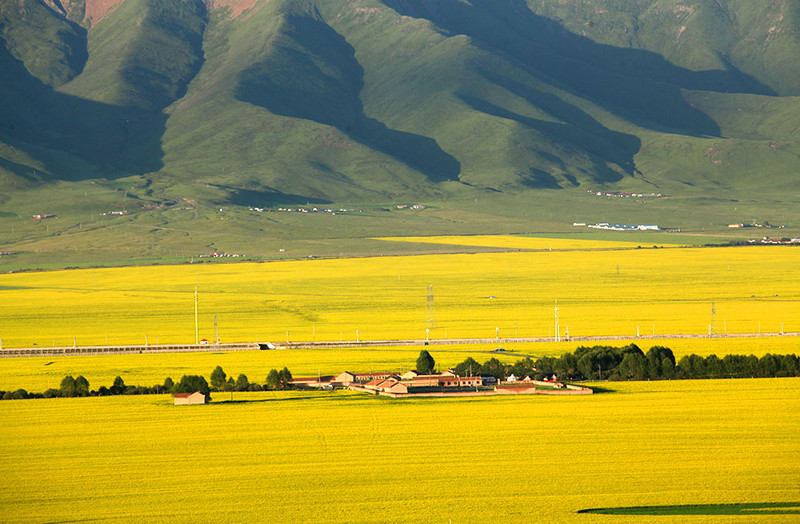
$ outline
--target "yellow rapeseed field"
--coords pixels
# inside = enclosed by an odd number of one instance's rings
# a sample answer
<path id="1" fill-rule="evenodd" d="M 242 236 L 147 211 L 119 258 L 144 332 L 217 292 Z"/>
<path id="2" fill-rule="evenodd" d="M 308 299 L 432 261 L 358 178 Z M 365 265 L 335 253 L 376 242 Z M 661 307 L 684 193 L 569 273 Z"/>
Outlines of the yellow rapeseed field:
<path id="1" fill-rule="evenodd" d="M 492 253 L 250 263 L 95 269 L 0 275 L 0 338 L 4 347 L 65 345 L 186 343 L 195 341 L 194 292 L 198 290 L 200 337 L 213 340 L 215 315 L 221 341 L 372 340 L 425 337 L 429 316 L 426 290 L 433 285 L 435 324 L 429 335 L 434 339 L 473 337 L 545 337 L 554 335 L 554 305 L 558 301 L 561 335 L 568 327 L 570 336 L 707 333 L 712 322 L 712 301 L 718 333 L 800 331 L 800 271 L 795 271 L 798 251 L 790 247 L 755 246 L 730 248 L 682 248 Z"/>
<path id="2" fill-rule="evenodd" d="M 250 381 L 264 384 L 268 370 L 288 367 L 295 377 L 337 374 L 345 370 L 356 372 L 381 371 L 401 372 L 413 368 L 422 347 L 406 347 L 373 347 L 342 349 L 282 349 L 271 351 L 218 351 L 183 353 L 153 353 L 109 355 L 7 358 L 0 360 L 0 390 L 11 391 L 21 388 L 39 393 L 51 388 L 58 388 L 64 376 L 84 376 L 95 391 L 102 386 L 110 387 L 115 377 L 120 375 L 127 385 L 151 386 L 163 383 L 167 376 L 177 382 L 182 375 L 202 375 L 208 378 L 215 366 L 221 366 L 229 376 L 246 375 Z M 756 339 L 698 339 L 611 341 L 592 343 L 619 346 L 634 342 L 645 351 L 656 344 L 671 347 L 677 359 L 689 354 L 710 355 L 743 354 L 761 356 L 767 353 L 778 354 L 800 353 L 800 340 L 794 337 Z M 471 357 L 481 363 L 494 357 L 510 364 L 527 355 L 534 357 L 557 356 L 588 343 L 574 342 L 534 343 L 505 345 L 506 352 L 496 354 L 492 350 L 498 346 L 484 344 L 427 346 L 440 371 Z"/>
<path id="3" fill-rule="evenodd" d="M 3 401 L 0 410 L 0 468 L 3 472 L 0 507 L 3 523 L 106 520 L 132 522 L 487 522 L 661 523 L 679 521 L 711 523 L 744 522 L 795 522 L 800 508 L 800 386 L 797 379 L 743 379 L 739 380 L 671 381 L 608 384 L 615 392 L 583 397 L 514 397 L 394 400 L 348 393 L 239 393 L 233 403 L 221 395 L 209 406 L 172 406 L 170 396 L 153 396 Z M 703 504 L 719 514 L 706 516 L 613 516 L 575 513 L 590 508 Z M 745 517 L 730 514 L 742 503 L 767 504 L 767 508 Z"/>
<path id="4" fill-rule="evenodd" d="M 599 249 L 631 249 L 637 246 L 636 241 L 619 241 L 591 240 L 575 238 L 557 238 L 529 237 L 514 235 L 473 235 L 471 236 L 430 236 L 408 237 L 383 237 L 379 240 L 399 242 L 445 244 L 463 246 L 487 247 L 534 250 L 576 250 Z M 658 245 L 672 244 L 669 242 Z"/>

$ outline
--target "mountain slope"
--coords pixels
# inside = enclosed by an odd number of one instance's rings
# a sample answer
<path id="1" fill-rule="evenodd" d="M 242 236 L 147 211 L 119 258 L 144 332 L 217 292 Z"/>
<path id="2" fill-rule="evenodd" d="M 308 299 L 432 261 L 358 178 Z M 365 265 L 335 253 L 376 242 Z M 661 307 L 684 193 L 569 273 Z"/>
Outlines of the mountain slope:
<path id="1" fill-rule="evenodd" d="M 16 0 L 0 5 L 0 96 L 0 184 L 10 192 L 64 181 L 138 179 L 150 197 L 165 203 L 185 198 L 248 206 L 300 202 L 369 202 L 411 197 L 438 200 L 488 192 L 514 194 L 556 189 L 606 188 L 665 192 L 698 198 L 712 191 L 728 199 L 761 187 L 778 196 L 797 185 L 800 149 L 794 116 L 800 112 L 800 37 L 796 34 L 800 5 L 791 0 L 757 3 L 741 0 L 561 0 L 326 0 Z"/>

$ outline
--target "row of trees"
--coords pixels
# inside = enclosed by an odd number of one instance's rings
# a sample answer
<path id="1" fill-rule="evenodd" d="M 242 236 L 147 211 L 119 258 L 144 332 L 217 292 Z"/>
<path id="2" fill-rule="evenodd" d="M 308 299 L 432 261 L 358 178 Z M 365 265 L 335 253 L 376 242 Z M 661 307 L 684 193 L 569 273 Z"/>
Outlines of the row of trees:
<path id="1" fill-rule="evenodd" d="M 221 366 L 217 366 L 210 375 L 212 391 L 260 391 L 265 390 L 281 390 L 289 388 L 293 378 L 291 373 L 287 367 L 280 370 L 272 369 L 268 374 L 263 386 L 257 383 L 250 383 L 248 377 L 240 373 L 235 381 L 232 376 L 228 377 Z"/>
<path id="2" fill-rule="evenodd" d="M 199 391 L 205 394 L 209 400 L 211 391 L 223 391 L 227 392 L 240 391 L 280 390 L 289 388 L 292 380 L 292 373 L 285 367 L 280 371 L 272 369 L 267 376 L 265 384 L 251 383 L 245 374 L 241 374 L 234 380 L 232 376 L 228 377 L 221 367 L 217 366 L 210 375 L 211 384 L 201 375 L 184 375 L 177 384 L 168 376 L 162 384 L 151 386 L 126 385 L 121 377 L 117 376 L 110 387 L 102 386 L 97 390 L 91 390 L 88 380 L 82 376 L 74 377 L 65 375 L 58 389 L 51 388 L 42 393 L 30 393 L 22 388 L 12 391 L 0 391 L 0 400 L 34 398 L 73 397 L 173 393 L 191 393 Z"/>
<path id="3" fill-rule="evenodd" d="M 727 355 L 722 358 L 712 355 L 705 358 L 694 354 L 686 356 L 677 361 L 671 349 L 663 346 L 653 346 L 645 353 L 635 343 L 622 347 L 601 346 L 579 347 L 572 353 L 566 353 L 560 357 L 544 357 L 534 360 L 530 358 L 521 359 L 513 364 L 504 364 L 494 357 L 482 364 L 470 357 L 455 367 L 455 371 L 462 376 L 476 375 L 493 376 L 499 379 L 513 374 L 518 377 L 530 376 L 535 379 L 541 379 L 554 374 L 562 380 L 630 380 L 663 379 L 776 377 L 800 376 L 800 360 L 795 354 L 783 355 L 767 354 L 761 357 L 737 355 Z"/>

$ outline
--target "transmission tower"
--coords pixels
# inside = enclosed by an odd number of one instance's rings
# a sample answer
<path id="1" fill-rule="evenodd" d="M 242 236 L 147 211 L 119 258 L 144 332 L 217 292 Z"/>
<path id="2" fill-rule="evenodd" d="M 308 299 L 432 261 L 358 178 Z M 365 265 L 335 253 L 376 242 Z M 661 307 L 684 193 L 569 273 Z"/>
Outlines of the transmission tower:
<path id="1" fill-rule="evenodd" d="M 426 312 L 426 326 L 428 329 L 432 329 L 436 327 L 436 314 L 435 309 L 434 296 L 433 285 L 428 285 L 427 289 Z"/>

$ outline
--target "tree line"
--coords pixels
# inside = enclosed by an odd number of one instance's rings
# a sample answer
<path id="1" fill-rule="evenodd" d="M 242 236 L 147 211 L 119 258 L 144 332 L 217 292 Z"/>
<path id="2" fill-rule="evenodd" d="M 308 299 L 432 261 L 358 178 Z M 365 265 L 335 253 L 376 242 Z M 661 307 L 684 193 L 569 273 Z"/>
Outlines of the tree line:
<path id="1" fill-rule="evenodd" d="M 255 391 L 288 389 L 291 385 L 292 375 L 288 368 L 270 370 L 263 385 L 256 382 L 251 383 L 246 375 L 240 373 L 237 378 L 229 377 L 219 365 L 210 374 L 210 384 L 202 375 L 184 375 L 177 384 L 168 376 L 163 383 L 152 386 L 126 385 L 121 377 L 117 376 L 110 387 L 102 386 L 96 390 L 91 390 L 88 380 L 82 376 L 64 376 L 58 388 L 50 388 L 42 393 L 29 392 L 22 388 L 12 391 L 0 391 L 0 400 L 35 398 L 74 397 L 128 395 L 192 393 L 199 391 L 210 399 L 211 392 Z"/>
<path id="2" fill-rule="evenodd" d="M 783 355 L 767 354 L 761 357 L 731 354 L 720 358 L 714 354 L 704 357 L 693 354 L 685 356 L 677 361 L 671 349 L 663 346 L 653 346 L 646 353 L 634 343 L 623 347 L 601 346 L 581 346 L 559 357 L 541 357 L 535 360 L 529 357 L 519 360 L 512 364 L 504 364 L 495 357 L 481 364 L 470 356 L 454 368 L 459 375 L 466 376 L 474 375 L 491 376 L 501 379 L 512 374 L 520 378 L 527 376 L 539 380 L 555 375 L 561 380 L 610 380 L 614 381 L 629 380 L 723 378 L 800 377 L 800 359 L 794 354 Z"/>

